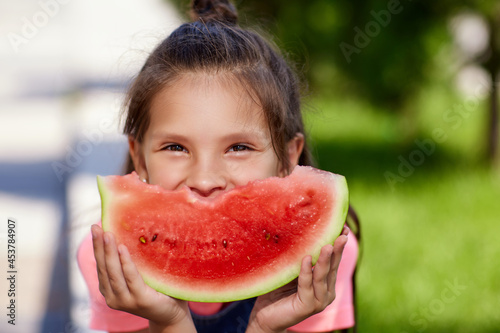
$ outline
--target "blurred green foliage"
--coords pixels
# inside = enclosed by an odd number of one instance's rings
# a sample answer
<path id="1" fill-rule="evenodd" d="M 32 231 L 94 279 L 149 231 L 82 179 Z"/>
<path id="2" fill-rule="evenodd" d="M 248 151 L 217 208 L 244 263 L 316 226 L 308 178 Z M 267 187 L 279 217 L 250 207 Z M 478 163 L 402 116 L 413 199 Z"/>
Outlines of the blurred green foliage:
<path id="1" fill-rule="evenodd" d="M 433 2 L 401 2 L 392 0 L 386 1 L 379 0 L 359 1 L 340 0 L 332 1 L 324 0 L 304 1 L 295 0 L 291 1 L 257 1 L 258 13 L 267 12 L 277 20 L 274 32 L 285 48 L 294 41 L 300 41 L 306 51 L 301 54 L 300 62 L 308 63 L 308 77 L 313 89 L 323 95 L 339 93 L 360 97 L 394 112 L 401 111 L 405 101 L 409 100 L 426 77 L 434 50 L 429 38 L 442 39 L 442 27 L 433 19 Z"/>

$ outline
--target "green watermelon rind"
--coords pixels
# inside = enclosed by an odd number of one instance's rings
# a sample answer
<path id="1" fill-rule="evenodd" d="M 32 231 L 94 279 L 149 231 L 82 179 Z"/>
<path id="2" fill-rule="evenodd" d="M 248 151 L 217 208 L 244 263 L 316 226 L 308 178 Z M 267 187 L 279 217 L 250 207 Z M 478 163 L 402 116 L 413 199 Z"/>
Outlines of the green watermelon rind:
<path id="1" fill-rule="evenodd" d="M 313 265 L 317 262 L 322 247 L 328 244 L 333 244 L 335 240 L 341 233 L 347 215 L 349 204 L 349 195 L 347 183 L 345 177 L 335 174 L 328 175 L 333 178 L 332 184 L 335 200 L 332 206 L 329 228 L 324 231 L 323 237 L 316 242 L 314 246 L 303 253 L 300 258 L 297 257 L 296 264 L 289 266 L 279 272 L 274 272 L 267 278 L 262 278 L 262 281 L 254 284 L 250 287 L 244 286 L 236 291 L 229 289 L 226 293 L 218 291 L 212 294 L 208 292 L 202 294 L 197 290 L 182 290 L 175 286 L 169 286 L 151 276 L 146 273 L 141 273 L 143 279 L 149 286 L 158 291 L 169 296 L 183 300 L 201 302 L 222 302 L 235 301 L 254 297 L 265 294 L 285 285 L 298 277 L 301 267 L 302 258 L 307 255 L 311 255 Z M 97 179 L 102 205 L 102 222 L 103 230 L 108 231 L 112 231 L 110 225 L 108 225 L 108 212 L 107 208 L 111 203 L 113 197 L 107 187 L 105 177 L 98 176 Z"/>
<path id="2" fill-rule="evenodd" d="M 97 180 L 98 190 L 100 195 L 101 201 L 101 221 L 103 230 L 106 231 L 109 229 L 107 224 L 108 220 L 107 211 L 106 207 L 108 202 L 108 198 L 111 197 L 107 188 L 105 184 L 106 182 L 105 177 L 99 175 L 97 176 Z"/>

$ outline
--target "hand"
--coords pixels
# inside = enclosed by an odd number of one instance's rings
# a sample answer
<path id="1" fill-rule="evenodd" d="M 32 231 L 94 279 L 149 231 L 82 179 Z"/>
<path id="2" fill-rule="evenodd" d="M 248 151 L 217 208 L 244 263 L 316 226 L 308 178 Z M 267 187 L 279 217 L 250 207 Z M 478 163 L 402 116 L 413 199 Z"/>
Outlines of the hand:
<path id="1" fill-rule="evenodd" d="M 335 284 L 339 265 L 344 247 L 347 241 L 348 227 L 344 226 L 342 234 L 335 240 L 334 245 L 325 245 L 321 250 L 317 263 L 312 267 L 311 256 L 304 257 L 302 261 L 301 270 L 297 279 L 284 286 L 264 295 L 258 297 L 250 316 L 247 332 L 285 332 L 287 328 L 292 326 L 311 316 L 324 310 L 335 298 Z"/>
<path id="2" fill-rule="evenodd" d="M 94 255 L 96 260 L 100 291 L 104 297 L 108 306 L 114 309 L 125 311 L 145 318 L 150 320 L 150 325 L 155 327 L 159 331 L 167 327 L 183 327 L 185 332 L 191 331 L 195 331 L 188 307 L 187 302 L 173 298 L 158 292 L 146 285 L 133 262 L 127 249 L 123 244 L 117 246 L 114 236 L 109 232 L 104 232 L 98 225 L 92 225 L 92 232 Z"/>

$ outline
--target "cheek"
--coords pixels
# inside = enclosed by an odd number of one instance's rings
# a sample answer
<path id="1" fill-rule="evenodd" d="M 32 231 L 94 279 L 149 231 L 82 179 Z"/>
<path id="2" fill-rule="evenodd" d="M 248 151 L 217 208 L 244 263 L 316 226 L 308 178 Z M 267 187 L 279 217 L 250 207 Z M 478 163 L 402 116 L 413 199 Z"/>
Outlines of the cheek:
<path id="1" fill-rule="evenodd" d="M 236 163 L 228 169 L 232 179 L 232 183 L 236 186 L 246 185 L 248 182 L 259 179 L 262 179 L 274 176 L 279 176 L 279 170 L 278 163 L 277 159 L 266 157 L 267 158 L 262 158 L 252 161 L 248 161 L 245 163 Z"/>
<path id="2" fill-rule="evenodd" d="M 159 185 L 165 189 L 170 190 L 174 190 L 180 187 L 184 176 L 184 172 L 185 168 L 177 166 L 173 163 L 164 163 L 161 161 L 152 160 L 147 163 L 148 175 L 149 179 L 148 180 L 150 184 Z"/>

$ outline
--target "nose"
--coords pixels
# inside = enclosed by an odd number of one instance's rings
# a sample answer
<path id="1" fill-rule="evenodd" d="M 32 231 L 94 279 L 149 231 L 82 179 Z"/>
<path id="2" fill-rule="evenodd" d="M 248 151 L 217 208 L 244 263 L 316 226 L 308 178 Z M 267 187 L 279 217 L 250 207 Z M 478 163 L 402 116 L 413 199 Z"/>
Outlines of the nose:
<path id="1" fill-rule="evenodd" d="M 186 185 L 194 192 L 204 197 L 213 197 L 225 190 L 227 186 L 227 179 L 222 166 L 212 163 L 199 163 L 194 165 L 186 180 Z"/>

